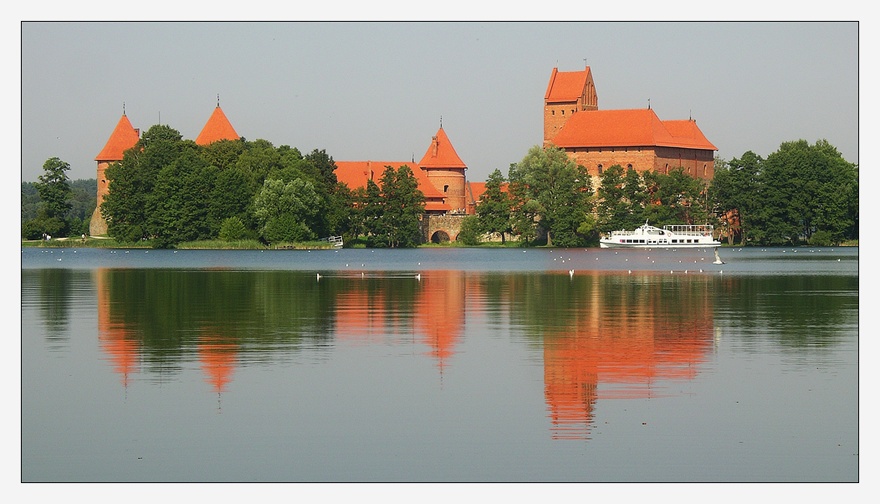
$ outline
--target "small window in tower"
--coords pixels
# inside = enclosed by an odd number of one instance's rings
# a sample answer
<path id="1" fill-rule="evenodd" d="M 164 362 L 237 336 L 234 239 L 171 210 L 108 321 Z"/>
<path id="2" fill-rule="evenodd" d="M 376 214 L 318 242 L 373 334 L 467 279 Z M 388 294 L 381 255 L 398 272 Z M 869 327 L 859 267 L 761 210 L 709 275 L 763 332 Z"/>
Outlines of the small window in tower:
<path id="1" fill-rule="evenodd" d="M 555 110 L 551 110 L 551 115 L 555 115 Z"/>
<path id="2" fill-rule="evenodd" d="M 448 187 L 448 185 L 444 185 L 443 190 L 444 193 L 448 192 L 449 185 Z"/>
<path id="3" fill-rule="evenodd" d="M 600 164 L 598 166 L 598 173 L 600 176 L 603 172 L 603 166 L 604 165 Z"/>
<path id="4" fill-rule="evenodd" d="M 565 111 L 563 110 L 561 110 L 562 115 L 564 115 Z"/>
<path id="5" fill-rule="evenodd" d="M 628 170 L 632 170 L 633 168 L 632 164 L 628 164 L 627 167 Z"/>

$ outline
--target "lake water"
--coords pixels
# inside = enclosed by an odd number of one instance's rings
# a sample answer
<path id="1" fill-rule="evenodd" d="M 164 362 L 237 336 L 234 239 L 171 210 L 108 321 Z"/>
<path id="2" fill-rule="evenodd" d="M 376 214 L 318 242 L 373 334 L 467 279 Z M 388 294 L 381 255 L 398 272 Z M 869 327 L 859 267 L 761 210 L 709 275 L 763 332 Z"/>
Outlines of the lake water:
<path id="1" fill-rule="evenodd" d="M 859 482 L 859 257 L 857 248 L 719 249 L 726 264 L 715 266 L 711 250 L 680 251 L 585 249 L 463 249 L 276 251 L 177 251 L 22 248 L 21 258 L 21 480 L 29 482 Z"/>

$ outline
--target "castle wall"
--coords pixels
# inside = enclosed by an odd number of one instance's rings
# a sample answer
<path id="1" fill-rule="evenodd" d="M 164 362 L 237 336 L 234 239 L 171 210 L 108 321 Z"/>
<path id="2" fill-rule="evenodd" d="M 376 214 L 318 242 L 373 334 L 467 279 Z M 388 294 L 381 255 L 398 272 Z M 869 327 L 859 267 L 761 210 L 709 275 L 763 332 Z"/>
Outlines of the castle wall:
<path id="1" fill-rule="evenodd" d="M 549 141 L 560 131 L 566 122 L 577 110 L 577 103 L 567 102 L 569 103 L 561 103 L 545 104 L 544 109 L 544 146 L 548 145 Z"/>
<path id="2" fill-rule="evenodd" d="M 680 166 L 684 168 L 685 173 L 694 177 L 710 181 L 714 176 L 714 158 L 712 152 L 692 149 L 655 147 L 644 147 L 642 148 L 585 148 L 565 149 L 576 162 L 586 167 L 590 175 L 595 178 L 600 176 L 603 170 L 614 165 L 620 165 L 625 170 L 631 167 L 638 172 L 651 171 L 666 173 Z"/>
<path id="3" fill-rule="evenodd" d="M 445 233 L 449 241 L 456 241 L 461 229 L 461 224 L 466 215 L 459 215 L 447 214 L 445 215 L 424 215 L 421 224 L 424 241 L 428 243 L 432 242 L 432 238 L 435 237 L 436 232 L 440 237 Z"/>
<path id="4" fill-rule="evenodd" d="M 108 225 L 100 213 L 100 207 L 109 192 L 109 184 L 106 178 L 105 173 L 106 168 L 110 165 L 110 161 L 102 161 L 97 163 L 97 204 L 90 221 L 89 230 L 90 236 L 106 236 L 108 232 Z"/>

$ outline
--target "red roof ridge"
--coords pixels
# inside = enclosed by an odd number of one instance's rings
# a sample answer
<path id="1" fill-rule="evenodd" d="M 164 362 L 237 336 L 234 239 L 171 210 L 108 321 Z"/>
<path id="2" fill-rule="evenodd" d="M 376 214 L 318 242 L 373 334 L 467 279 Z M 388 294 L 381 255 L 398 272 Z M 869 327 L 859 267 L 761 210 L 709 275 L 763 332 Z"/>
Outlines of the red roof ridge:
<path id="1" fill-rule="evenodd" d="M 419 164 L 420 168 L 467 168 L 466 164 L 461 160 L 448 138 L 441 125 L 436 135 L 432 137 L 432 142 Z"/>
<path id="2" fill-rule="evenodd" d="M 562 102 L 575 102 L 581 97 L 587 84 L 591 79 L 591 69 L 587 65 L 584 70 L 576 71 L 560 72 L 557 68 L 553 68 L 545 95 L 545 103 Z"/>
<path id="3" fill-rule="evenodd" d="M 199 145 L 207 145 L 220 140 L 237 140 L 240 138 L 219 105 L 217 105 L 212 113 L 210 117 L 195 141 Z"/>
<path id="4" fill-rule="evenodd" d="M 693 120 L 675 121 L 661 121 L 652 108 L 645 109 L 622 109 L 589 111 L 573 114 L 559 133 L 550 141 L 558 147 L 615 147 L 658 146 L 713 150 L 718 149 L 706 139 Z"/>
<path id="5" fill-rule="evenodd" d="M 123 159 L 124 152 L 135 145 L 139 139 L 139 129 L 134 128 L 124 112 L 104 147 L 96 157 L 95 161 L 119 161 Z"/>

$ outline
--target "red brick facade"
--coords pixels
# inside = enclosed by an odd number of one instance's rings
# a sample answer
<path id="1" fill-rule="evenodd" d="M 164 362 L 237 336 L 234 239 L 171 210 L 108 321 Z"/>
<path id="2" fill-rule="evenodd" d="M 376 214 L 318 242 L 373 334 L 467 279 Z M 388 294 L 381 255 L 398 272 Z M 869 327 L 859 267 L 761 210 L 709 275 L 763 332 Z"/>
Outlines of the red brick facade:
<path id="1" fill-rule="evenodd" d="M 589 66 L 582 72 L 559 72 L 554 67 L 545 95 L 544 118 L 544 145 L 562 147 L 578 163 L 584 166 L 593 177 L 598 177 L 608 167 L 619 165 L 625 169 L 632 168 L 639 172 L 650 171 L 665 173 L 681 166 L 688 175 L 710 181 L 714 176 L 714 153 L 718 149 L 705 138 L 693 119 L 661 121 L 651 109 L 627 110 L 599 110 L 595 87 Z"/>

